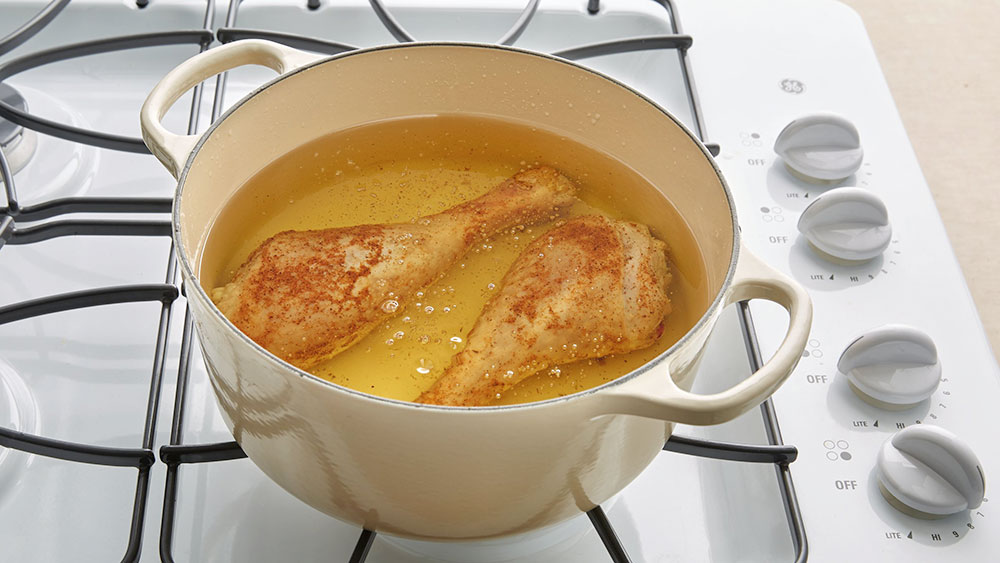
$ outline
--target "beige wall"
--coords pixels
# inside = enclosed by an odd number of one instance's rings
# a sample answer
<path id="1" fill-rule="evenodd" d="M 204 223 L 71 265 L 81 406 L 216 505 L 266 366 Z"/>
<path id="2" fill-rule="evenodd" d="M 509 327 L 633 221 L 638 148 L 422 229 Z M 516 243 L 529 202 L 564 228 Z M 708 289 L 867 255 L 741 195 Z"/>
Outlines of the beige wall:
<path id="1" fill-rule="evenodd" d="M 904 122 L 995 351 L 1000 351 L 1000 162 L 1000 34 L 997 29 L 1000 18 L 1000 0 L 842 0 L 862 16 Z"/>

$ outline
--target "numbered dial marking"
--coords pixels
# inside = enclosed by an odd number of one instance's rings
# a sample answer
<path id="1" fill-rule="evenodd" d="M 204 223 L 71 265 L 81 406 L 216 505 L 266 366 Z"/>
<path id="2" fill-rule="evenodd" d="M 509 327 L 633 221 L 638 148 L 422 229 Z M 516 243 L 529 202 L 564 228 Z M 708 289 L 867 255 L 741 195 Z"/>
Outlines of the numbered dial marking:
<path id="1" fill-rule="evenodd" d="M 936 426 L 920 425 L 901 430 L 885 442 L 879 454 L 876 467 L 881 493 L 892 506 L 907 514 L 921 518 L 936 519 L 977 507 L 982 503 L 985 490 L 985 476 L 978 458 L 968 445 L 952 433 Z"/>
<path id="2" fill-rule="evenodd" d="M 863 151 L 857 129 L 852 123 L 843 117 L 831 114 L 815 114 L 792 120 L 777 136 L 774 149 L 783 159 L 789 171 L 795 176 L 803 180 L 814 183 L 829 183 L 842 180 L 854 174 L 862 164 Z"/>
<path id="3" fill-rule="evenodd" d="M 813 201 L 803 212 L 799 219 L 797 227 L 821 257 L 835 263 L 858 263 L 868 261 L 881 255 L 892 241 L 892 229 L 884 203 L 878 197 L 864 189 L 853 187 L 842 187 L 825 193 Z"/>
<path id="4" fill-rule="evenodd" d="M 934 342 L 928 335 L 912 327 L 904 325 L 887 325 L 868 332 L 854 340 L 843 352 L 838 362 L 838 370 L 846 376 L 852 390 L 862 399 L 875 406 L 890 410 L 900 410 L 912 407 L 929 398 L 938 387 L 941 377 L 941 366 Z"/>

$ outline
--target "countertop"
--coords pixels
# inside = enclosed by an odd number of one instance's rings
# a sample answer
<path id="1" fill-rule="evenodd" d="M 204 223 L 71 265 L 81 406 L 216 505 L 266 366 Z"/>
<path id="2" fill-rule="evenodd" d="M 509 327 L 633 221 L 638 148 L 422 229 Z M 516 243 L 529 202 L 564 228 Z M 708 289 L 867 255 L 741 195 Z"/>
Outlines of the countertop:
<path id="1" fill-rule="evenodd" d="M 977 0 L 930 2 L 923 0 L 841 0 L 861 14 L 924 174 L 934 197 L 994 351 L 1000 350 L 1000 263 L 997 247 L 1000 236 L 1000 36 L 995 27 L 1000 18 L 1000 0 Z"/>

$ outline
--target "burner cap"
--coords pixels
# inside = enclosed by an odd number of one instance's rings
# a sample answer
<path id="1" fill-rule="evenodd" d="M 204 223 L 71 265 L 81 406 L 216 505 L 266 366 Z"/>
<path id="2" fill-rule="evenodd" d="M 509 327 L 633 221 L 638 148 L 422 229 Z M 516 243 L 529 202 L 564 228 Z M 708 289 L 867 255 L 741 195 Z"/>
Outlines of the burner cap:
<path id="1" fill-rule="evenodd" d="M 7 149 L 20 136 L 23 131 L 23 127 L 0 117 L 0 147 Z M 27 111 L 27 103 L 24 97 L 16 90 L 12 87 L 4 83 L 0 83 L 0 101 L 17 109 L 23 111 Z"/>
<path id="2" fill-rule="evenodd" d="M 34 154 L 37 144 L 37 136 L 35 132 L 0 117 L 0 146 L 7 160 L 12 174 L 19 172 L 27 163 Z M 15 88 L 0 82 L 0 99 L 4 103 L 22 111 L 27 111 L 28 107 L 25 99 Z"/>
<path id="3" fill-rule="evenodd" d="M 35 399 L 23 380 L 11 365 L 0 359 L 0 426 L 11 430 L 35 434 L 38 428 L 35 409 Z M 20 479 L 20 475 L 26 468 L 30 456 L 23 452 L 6 448 L 0 448 L 0 497 L 11 492 Z"/>
<path id="4" fill-rule="evenodd" d="M 564 550 L 577 543 L 589 532 L 593 532 L 594 528 L 589 519 L 581 514 L 575 518 L 540 529 L 511 536 L 492 539 L 454 542 L 405 539 L 389 535 L 378 536 L 395 547 L 405 552 L 435 561 L 453 563 L 462 563 L 473 561 L 484 563 L 499 563 L 525 559 L 544 560 L 552 553 Z M 601 505 L 607 513 L 614 508 L 621 496 L 619 493 Z"/>

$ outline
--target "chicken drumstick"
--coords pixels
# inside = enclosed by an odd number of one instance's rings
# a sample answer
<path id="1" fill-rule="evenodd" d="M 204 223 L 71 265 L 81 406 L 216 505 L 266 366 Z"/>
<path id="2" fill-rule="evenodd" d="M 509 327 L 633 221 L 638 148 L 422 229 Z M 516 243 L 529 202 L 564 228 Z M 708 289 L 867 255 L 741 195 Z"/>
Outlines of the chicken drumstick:
<path id="1" fill-rule="evenodd" d="M 396 312 L 407 299 L 439 277 L 474 244 L 506 228 L 548 219 L 553 212 L 574 202 L 574 185 L 550 166 L 520 172 L 481 197 L 411 223 L 369 225 L 308 231 L 283 231 L 264 241 L 248 258 L 228 284 L 210 291 L 214 303 L 236 326 L 261 346 L 296 366 L 304 369 L 332 356 L 360 340 L 381 321 Z"/>
<path id="2" fill-rule="evenodd" d="M 503 278 L 501 291 L 489 303 L 468 336 L 467 344 L 433 386 L 419 397 L 416 402 L 458 406 L 479 406 L 489 404 L 503 392 L 528 376 L 552 365 L 624 353 L 650 346 L 662 333 L 663 323 L 672 308 L 666 291 L 671 279 L 665 256 L 666 244 L 653 238 L 645 226 L 598 216 L 584 216 L 573 219 L 541 235 L 518 258 Z"/>

